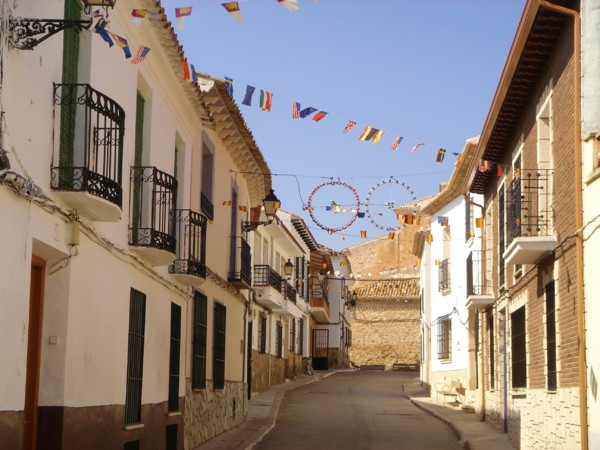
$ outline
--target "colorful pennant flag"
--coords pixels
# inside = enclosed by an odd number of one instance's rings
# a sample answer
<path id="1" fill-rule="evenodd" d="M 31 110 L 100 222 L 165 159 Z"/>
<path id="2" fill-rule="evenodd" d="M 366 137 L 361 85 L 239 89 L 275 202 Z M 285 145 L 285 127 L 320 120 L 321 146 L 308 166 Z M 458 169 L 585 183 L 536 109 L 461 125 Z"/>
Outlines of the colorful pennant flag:
<path id="1" fill-rule="evenodd" d="M 101 18 L 96 25 L 94 29 L 96 33 L 100 35 L 104 41 L 108 43 L 110 48 L 111 47 L 115 44 L 114 43 L 105 27 L 107 23 L 103 18 Z"/>
<path id="2" fill-rule="evenodd" d="M 150 48 L 140 45 L 137 53 L 133 60 L 132 58 L 131 64 L 138 64 L 144 61 L 145 57 L 149 53 L 150 49 Z"/>
<path id="3" fill-rule="evenodd" d="M 347 134 L 354 126 L 357 123 L 354 121 L 350 120 L 346 126 L 343 132 L 343 134 Z"/>
<path id="4" fill-rule="evenodd" d="M 298 10 L 299 8 L 297 1 L 298 0 L 276 0 L 289 11 L 293 12 Z"/>
<path id="5" fill-rule="evenodd" d="M 292 104 L 292 118 L 295 119 L 299 119 L 300 117 L 300 103 L 293 101 Z"/>
<path id="6" fill-rule="evenodd" d="M 504 170 L 502 166 L 498 165 L 497 168 L 497 176 L 499 176 L 499 177 L 503 175 Z"/>
<path id="7" fill-rule="evenodd" d="M 225 82 L 227 94 L 231 97 L 233 97 L 233 79 L 231 78 L 225 77 Z"/>
<path id="8" fill-rule="evenodd" d="M 393 150 L 397 150 L 403 138 L 404 137 L 398 136 L 394 139 L 394 140 L 392 144 L 391 145 L 390 149 Z"/>
<path id="9" fill-rule="evenodd" d="M 441 148 L 439 149 L 438 150 L 435 158 L 435 162 L 439 163 L 443 162 L 446 152 L 446 150 L 442 148 Z"/>
<path id="10" fill-rule="evenodd" d="M 432 243 L 433 241 L 433 236 L 432 234 L 428 234 L 427 237 L 427 241 L 428 243 Z"/>
<path id="11" fill-rule="evenodd" d="M 128 41 L 124 38 L 113 33 L 109 32 L 108 32 L 111 36 L 113 40 L 117 43 L 117 45 L 123 49 L 125 56 L 126 59 L 131 58 L 131 53 L 128 45 Z"/>
<path id="12" fill-rule="evenodd" d="M 227 200 L 222 202 L 223 206 L 230 206 L 232 205 L 232 201 L 231 200 Z"/>
<path id="13" fill-rule="evenodd" d="M 227 11 L 233 19 L 234 20 L 238 23 L 243 23 L 243 16 L 241 11 L 239 7 L 239 3 L 237 2 L 228 2 L 226 3 L 222 3 L 222 5 Z"/>
<path id="14" fill-rule="evenodd" d="M 263 111 L 270 112 L 270 111 L 272 107 L 272 102 L 273 94 L 267 91 L 265 91 L 261 90 L 260 99 L 260 106 Z"/>
<path id="15" fill-rule="evenodd" d="M 389 232 L 388 235 L 388 240 L 393 240 L 395 236 L 395 233 L 393 232 Z"/>
<path id="16" fill-rule="evenodd" d="M 317 111 L 317 108 L 309 107 L 306 108 L 300 111 L 300 118 L 305 118 L 309 116 L 316 111 Z M 300 104 L 298 104 L 299 109 L 300 108 Z"/>
<path id="17" fill-rule="evenodd" d="M 183 76 L 184 80 L 196 82 L 198 81 L 198 78 L 197 73 L 193 65 L 188 63 L 187 60 L 183 60 L 182 62 Z"/>
<path id="18" fill-rule="evenodd" d="M 421 146 L 425 145 L 425 143 L 418 143 L 416 144 L 412 147 L 410 151 L 413 152 L 414 152 Z"/>
<path id="19" fill-rule="evenodd" d="M 415 217 L 414 215 L 404 215 L 403 218 L 405 224 L 413 225 Z"/>
<path id="20" fill-rule="evenodd" d="M 238 209 L 243 212 L 246 212 L 247 211 L 247 207 L 244 205 L 238 205 Z"/>
<path id="21" fill-rule="evenodd" d="M 372 139 L 379 130 L 373 128 L 367 125 L 359 137 L 359 140 L 364 141 L 368 141 Z"/>
<path id="22" fill-rule="evenodd" d="M 361 230 L 360 235 L 361 235 L 361 239 L 366 239 L 367 237 L 367 231 L 363 230 Z"/>
<path id="23" fill-rule="evenodd" d="M 176 22 L 177 29 L 181 30 L 185 29 L 185 24 L 184 19 L 192 14 L 192 7 L 183 7 L 181 8 L 176 8 L 175 10 Z"/>
<path id="24" fill-rule="evenodd" d="M 438 266 L 440 265 L 440 260 L 438 259 L 435 260 L 435 265 Z"/>
<path id="25" fill-rule="evenodd" d="M 439 224 L 443 226 L 448 226 L 449 222 L 449 218 L 446 216 L 438 216 L 437 219 Z"/>
<path id="26" fill-rule="evenodd" d="M 312 120 L 316 122 L 318 122 L 324 118 L 328 113 L 323 111 L 319 111 L 318 113 L 313 116 Z"/>
<path id="27" fill-rule="evenodd" d="M 476 228 L 482 228 L 483 222 L 483 218 L 480 217 L 475 219 L 475 224 Z"/>
<path id="28" fill-rule="evenodd" d="M 473 238 L 474 236 L 475 238 L 475 231 L 472 229 L 470 229 L 469 232 L 469 236 Z"/>
<path id="29" fill-rule="evenodd" d="M 365 212 L 358 212 L 357 215 L 358 218 L 364 218 L 365 216 Z"/>
<path id="30" fill-rule="evenodd" d="M 372 144 L 377 144 L 381 138 L 384 134 L 384 131 L 382 130 L 377 130 L 372 139 Z"/>
<path id="31" fill-rule="evenodd" d="M 248 85 L 247 84 L 246 93 L 242 102 L 242 104 L 249 106 L 251 106 L 252 97 L 254 93 L 255 89 L 255 87 Z"/>
<path id="32" fill-rule="evenodd" d="M 131 23 L 137 26 L 140 26 L 143 21 L 146 17 L 148 10 L 146 9 L 132 9 L 131 15 L 130 22 Z"/>

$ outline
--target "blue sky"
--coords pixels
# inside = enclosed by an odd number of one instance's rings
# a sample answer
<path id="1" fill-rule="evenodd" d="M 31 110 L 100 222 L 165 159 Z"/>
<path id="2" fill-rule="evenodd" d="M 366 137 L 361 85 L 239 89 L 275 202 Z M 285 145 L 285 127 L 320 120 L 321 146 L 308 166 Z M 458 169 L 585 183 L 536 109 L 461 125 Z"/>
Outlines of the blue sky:
<path id="1" fill-rule="evenodd" d="M 298 0 L 299 10 L 291 13 L 274 0 L 250 0 L 238 2 L 245 21 L 240 25 L 232 19 L 218 0 L 163 0 L 163 6 L 174 23 L 174 7 L 193 6 L 193 14 L 185 19 L 185 30 L 176 30 L 187 57 L 197 70 L 221 78 L 233 78 L 234 97 L 272 172 L 274 189 L 284 209 L 302 216 L 318 242 L 336 250 L 362 242 L 361 230 L 367 231 L 367 240 L 388 233 L 387 228 L 395 226 L 390 207 L 435 194 L 440 183 L 450 177 L 457 153 L 462 151 L 466 139 L 478 135 L 481 131 L 526 0 L 319 0 Z M 302 108 L 311 106 L 329 113 L 321 122 L 291 118 L 292 101 L 300 102 Z M 358 137 L 367 125 L 385 131 L 378 144 L 359 141 Z M 264 112 L 258 106 L 260 89 L 274 93 L 272 111 Z M 369 196 L 368 215 L 339 231 L 353 220 L 357 194 L 365 212 L 365 198 Z M 251 108 L 241 104 L 248 84 L 256 88 Z M 312 213 L 321 225 L 336 231 L 332 234 L 315 224 L 306 209 L 312 192 Z M 447 150 L 444 161 L 436 164 L 435 156 L 439 147 Z M 389 149 L 396 135 L 404 138 L 396 152 Z M 350 119 L 357 123 L 348 134 L 341 133 Z M 349 212 L 327 210 L 333 201 Z M 409 150 L 418 142 L 426 143 L 413 153 Z"/>

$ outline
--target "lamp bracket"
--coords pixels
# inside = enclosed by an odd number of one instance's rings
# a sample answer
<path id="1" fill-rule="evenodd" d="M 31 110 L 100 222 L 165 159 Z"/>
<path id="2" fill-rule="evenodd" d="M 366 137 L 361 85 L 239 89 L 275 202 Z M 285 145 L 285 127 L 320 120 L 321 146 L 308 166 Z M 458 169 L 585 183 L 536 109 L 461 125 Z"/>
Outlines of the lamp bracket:
<path id="1" fill-rule="evenodd" d="M 53 35 L 68 28 L 74 28 L 79 32 L 85 29 L 89 29 L 92 24 L 92 19 L 82 20 L 41 19 L 23 18 L 14 18 L 9 21 L 8 43 L 9 47 L 24 50 L 31 50 L 39 44 Z"/>
<path id="2" fill-rule="evenodd" d="M 258 227 L 260 225 L 264 225 L 264 226 L 268 225 L 272 223 L 272 221 L 245 221 L 243 222 L 242 223 L 242 228 L 243 232 L 247 232 L 252 231 Z"/>

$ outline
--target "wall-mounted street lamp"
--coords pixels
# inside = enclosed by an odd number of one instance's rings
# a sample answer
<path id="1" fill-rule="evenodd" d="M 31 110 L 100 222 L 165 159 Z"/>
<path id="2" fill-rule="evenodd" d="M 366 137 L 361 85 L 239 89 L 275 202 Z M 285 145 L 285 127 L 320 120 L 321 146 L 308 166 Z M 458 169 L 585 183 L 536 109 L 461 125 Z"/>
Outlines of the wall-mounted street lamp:
<path id="1" fill-rule="evenodd" d="M 351 295 L 350 294 L 350 299 L 348 299 L 345 303 L 345 305 L 351 307 L 355 307 L 357 303 L 357 300 L 358 296 L 356 291 L 353 291 Z"/>
<path id="2" fill-rule="evenodd" d="M 271 189 L 269 194 L 266 195 L 263 200 L 263 207 L 268 221 L 244 221 L 242 224 L 242 228 L 244 232 L 251 231 L 260 225 L 268 225 L 272 223 L 281 204 L 281 203 L 275 195 L 273 189 Z"/>
<path id="3" fill-rule="evenodd" d="M 294 265 L 289 258 L 286 263 L 284 265 L 284 272 L 286 276 L 287 277 L 291 277 L 292 273 L 293 273 Z"/>
<path id="4" fill-rule="evenodd" d="M 23 50 L 31 50 L 39 44 L 55 34 L 68 28 L 73 28 L 80 32 L 91 27 L 92 23 L 92 19 L 77 20 L 71 19 L 46 19 L 24 18 L 18 17 L 9 19 L 8 39 L 8 43 L 11 48 L 15 48 Z M 83 0 L 86 13 L 89 13 L 90 7 L 94 6 L 109 7 L 113 8 L 117 0 Z"/>
<path id="5" fill-rule="evenodd" d="M 323 282 L 326 277 L 326 272 L 323 270 L 319 270 L 319 272 L 317 274 L 317 278 L 318 278 L 320 282 Z"/>

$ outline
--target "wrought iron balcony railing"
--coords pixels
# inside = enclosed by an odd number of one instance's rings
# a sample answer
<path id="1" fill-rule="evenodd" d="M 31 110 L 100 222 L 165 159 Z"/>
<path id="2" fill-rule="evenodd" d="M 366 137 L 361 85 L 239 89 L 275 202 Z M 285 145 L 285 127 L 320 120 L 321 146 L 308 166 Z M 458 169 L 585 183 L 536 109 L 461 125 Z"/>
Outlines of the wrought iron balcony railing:
<path id="1" fill-rule="evenodd" d="M 450 259 L 445 259 L 440 262 L 439 267 L 439 291 L 443 294 L 447 294 L 451 292 L 450 273 Z"/>
<path id="2" fill-rule="evenodd" d="M 212 221 L 214 218 L 214 205 L 204 193 L 201 193 L 201 211 L 207 219 Z"/>
<path id="3" fill-rule="evenodd" d="M 125 112 L 115 101 L 94 89 L 88 84 L 54 84 L 55 129 L 58 151 L 55 164 L 51 171 L 51 189 L 59 191 L 73 191 L 86 192 L 122 207 L 122 167 Z"/>
<path id="4" fill-rule="evenodd" d="M 207 219 L 202 215 L 194 211 L 187 209 L 180 209 L 176 211 L 176 231 L 177 245 L 176 258 L 169 267 L 169 273 L 173 274 L 192 275 L 201 278 L 206 278 L 206 241 Z"/>
<path id="5" fill-rule="evenodd" d="M 131 188 L 131 216 L 129 232 L 129 244 L 133 246 L 149 247 L 170 252 L 176 254 L 176 211 L 175 207 L 176 203 L 177 181 L 174 177 L 153 167 L 132 167 L 130 172 Z"/>
<path id="6" fill-rule="evenodd" d="M 535 169 L 531 170 L 521 169 L 520 176 L 516 176 L 511 184 L 507 199 L 507 244 L 517 237 L 551 236 L 553 232 L 552 219 L 552 169 Z"/>
<path id="7" fill-rule="evenodd" d="M 228 277 L 228 281 L 238 288 L 247 289 L 251 287 L 252 277 L 251 254 L 250 246 L 242 236 L 231 236 L 230 255 L 230 267 Z"/>
<path id="8" fill-rule="evenodd" d="M 297 290 L 289 284 L 286 280 L 282 280 L 281 287 L 282 285 L 282 292 L 285 298 L 293 302 L 294 303 L 296 303 L 296 300 Z"/>
<path id="9" fill-rule="evenodd" d="M 328 304 L 328 299 L 326 285 L 315 278 L 312 282 L 310 288 L 310 299 L 317 298 L 323 298 Z"/>
<path id="10" fill-rule="evenodd" d="M 278 292 L 282 292 L 282 277 L 269 266 L 267 265 L 254 265 L 254 286 L 268 286 L 272 287 L 278 291 Z"/>
<path id="11" fill-rule="evenodd" d="M 485 283 L 484 276 L 482 272 L 483 252 L 479 250 L 475 251 L 472 251 L 469 255 L 466 262 L 467 266 L 466 277 L 467 275 L 467 296 L 475 296 L 486 295 L 491 292 L 491 283 Z"/>

